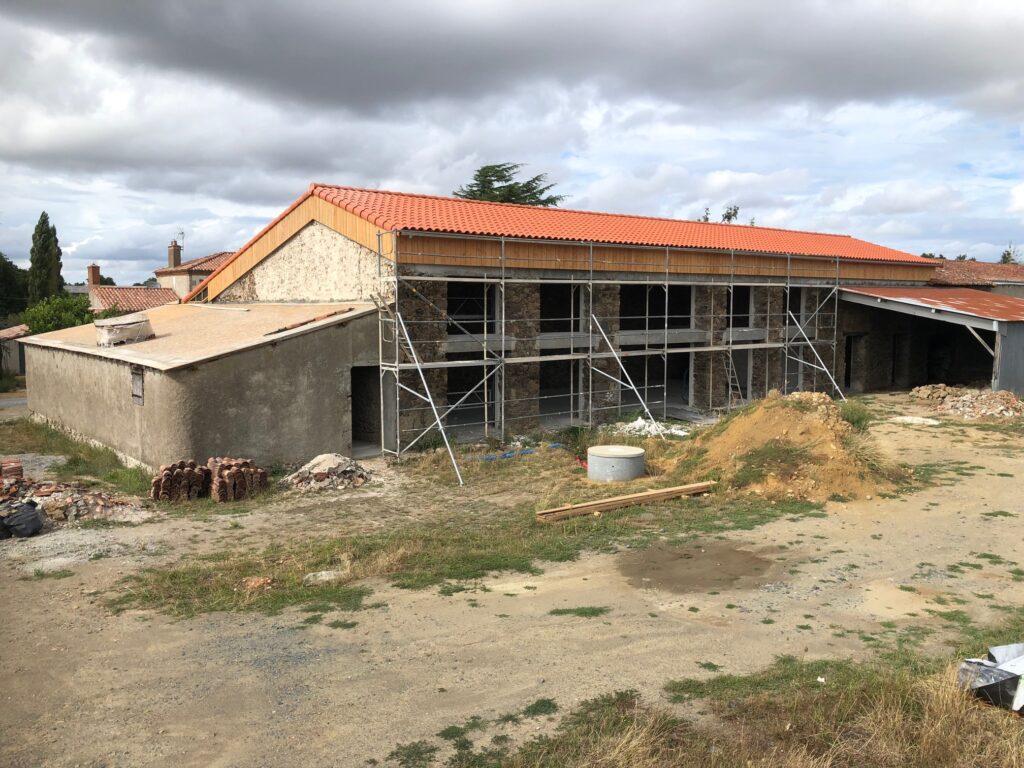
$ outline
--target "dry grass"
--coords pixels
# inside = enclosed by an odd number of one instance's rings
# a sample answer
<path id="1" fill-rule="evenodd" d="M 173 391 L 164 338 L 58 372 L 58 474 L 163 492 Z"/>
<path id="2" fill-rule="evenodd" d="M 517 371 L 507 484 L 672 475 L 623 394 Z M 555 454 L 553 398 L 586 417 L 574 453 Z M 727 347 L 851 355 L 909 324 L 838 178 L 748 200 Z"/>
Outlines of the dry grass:
<path id="1" fill-rule="evenodd" d="M 888 674 L 869 665 L 849 668 L 851 676 L 839 686 L 821 685 L 802 694 L 789 690 L 773 690 L 710 702 L 721 719 L 717 723 L 698 726 L 658 708 L 643 706 L 634 692 L 618 693 L 588 702 L 564 721 L 555 734 L 530 741 L 499 764 L 510 768 L 671 767 L 717 768 L 757 766 L 761 768 L 859 768 L 863 766 L 923 768 L 949 768 L 964 766 L 1019 768 L 1024 765 L 1024 727 L 1019 716 L 981 703 L 958 688 L 953 667 L 919 680 L 905 670 Z"/>

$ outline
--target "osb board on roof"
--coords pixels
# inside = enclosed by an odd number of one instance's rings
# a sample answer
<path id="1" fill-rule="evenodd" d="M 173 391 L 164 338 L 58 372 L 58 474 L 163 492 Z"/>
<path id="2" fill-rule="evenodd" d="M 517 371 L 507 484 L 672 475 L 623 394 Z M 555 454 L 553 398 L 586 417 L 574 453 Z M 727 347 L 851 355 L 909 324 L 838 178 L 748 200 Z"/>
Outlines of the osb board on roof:
<path id="1" fill-rule="evenodd" d="M 375 312 L 373 305 L 362 303 L 333 304 L 255 304 L 226 306 L 197 304 L 171 305 L 155 308 L 142 313 L 150 320 L 155 338 L 127 345 L 103 348 L 96 345 L 96 328 L 90 324 L 25 338 L 28 345 L 56 349 L 137 364 L 158 370 L 172 370 L 265 344 L 278 341 Z"/>

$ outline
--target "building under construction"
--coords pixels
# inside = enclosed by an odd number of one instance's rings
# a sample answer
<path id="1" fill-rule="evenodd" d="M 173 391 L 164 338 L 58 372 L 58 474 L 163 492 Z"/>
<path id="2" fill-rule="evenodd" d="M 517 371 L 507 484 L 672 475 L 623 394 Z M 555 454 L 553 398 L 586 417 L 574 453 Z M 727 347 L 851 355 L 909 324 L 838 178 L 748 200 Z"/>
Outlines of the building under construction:
<path id="1" fill-rule="evenodd" d="M 820 390 L 834 395 L 936 382 L 989 382 L 1004 389 L 1024 386 L 1024 300 L 972 290 L 928 287 L 937 262 L 842 235 L 500 204 L 316 184 L 184 299 L 202 305 L 335 304 L 376 310 L 376 347 L 339 362 L 329 334 L 323 331 L 324 360 L 334 361 L 321 375 L 337 382 L 337 396 L 352 403 L 332 445 L 305 445 L 311 424 L 286 425 L 305 454 L 372 444 L 396 456 L 436 439 L 492 437 L 502 441 L 549 427 L 598 424 L 628 414 L 699 419 L 775 390 Z M 242 432 L 218 453 L 257 456 Z M 323 433 L 322 412 L 307 415 Z M 288 390 L 287 370 L 280 372 L 280 386 Z"/>

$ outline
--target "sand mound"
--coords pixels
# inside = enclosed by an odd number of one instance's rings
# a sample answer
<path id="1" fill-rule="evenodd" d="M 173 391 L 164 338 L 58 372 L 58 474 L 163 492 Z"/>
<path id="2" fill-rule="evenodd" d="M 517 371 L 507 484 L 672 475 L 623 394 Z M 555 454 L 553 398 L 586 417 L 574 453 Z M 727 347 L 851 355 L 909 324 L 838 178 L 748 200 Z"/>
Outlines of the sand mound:
<path id="1" fill-rule="evenodd" d="M 868 436 L 857 432 L 842 416 L 839 408 L 826 394 L 801 392 L 782 397 L 777 392 L 707 430 L 695 440 L 698 472 L 717 475 L 724 484 L 772 497 L 793 497 L 822 501 L 837 497 L 859 498 L 890 490 L 893 485 Z"/>

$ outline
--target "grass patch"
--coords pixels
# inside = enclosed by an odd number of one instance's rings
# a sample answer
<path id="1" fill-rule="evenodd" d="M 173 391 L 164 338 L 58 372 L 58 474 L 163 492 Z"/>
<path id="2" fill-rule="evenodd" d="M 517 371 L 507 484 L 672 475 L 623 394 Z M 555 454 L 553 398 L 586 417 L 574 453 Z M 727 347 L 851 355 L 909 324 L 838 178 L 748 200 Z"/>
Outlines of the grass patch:
<path id="1" fill-rule="evenodd" d="M 112 450 L 97 447 L 74 440 L 52 428 L 26 419 L 0 423 L 0 443 L 7 454 L 30 453 L 64 456 L 64 462 L 54 467 L 54 472 L 60 479 L 98 482 L 112 486 L 125 493 L 136 495 L 144 495 L 149 491 L 151 479 L 144 469 L 125 467 Z"/>
<path id="2" fill-rule="evenodd" d="M 750 529 L 781 518 L 793 519 L 822 514 L 818 504 L 794 500 L 771 503 L 761 500 L 716 494 L 701 498 L 677 500 L 641 508 L 647 515 L 639 517 L 636 508 L 613 511 L 599 517 L 577 518 L 557 525 L 537 523 L 530 507 L 471 525 L 423 524 L 385 533 L 273 545 L 261 551 L 232 549 L 213 553 L 214 559 L 193 557 L 168 567 L 146 569 L 122 582 L 110 603 L 112 608 L 152 608 L 180 617 L 221 610 L 258 610 L 273 613 L 287 606 L 329 601 L 358 607 L 368 591 L 349 585 L 302 587 L 304 574 L 334 568 L 346 556 L 352 556 L 353 580 L 381 576 L 400 588 L 419 589 L 443 585 L 445 594 L 457 594 L 493 572 L 540 573 L 539 563 L 572 561 L 587 551 L 611 551 L 622 544 L 639 549 L 662 539 L 679 539 L 701 534 Z M 269 588 L 248 591 L 243 581 L 251 577 L 271 579 Z"/>
<path id="3" fill-rule="evenodd" d="M 215 561 L 198 560 L 183 566 L 168 568 L 148 568 L 121 581 L 119 593 L 107 600 L 106 605 L 115 612 L 131 609 L 157 609 L 176 617 L 190 617 L 202 613 L 231 610 L 252 610 L 274 615 L 287 607 L 305 604 L 317 612 L 321 609 L 353 611 L 361 609 L 371 590 L 365 587 L 340 584 L 307 587 L 302 584 L 302 577 L 309 570 L 286 568 L 286 561 L 282 561 L 274 572 L 269 585 L 257 584 L 250 588 L 246 580 L 265 578 L 270 564 L 266 559 L 272 548 L 261 554 L 226 554 L 226 558 Z M 326 570 L 334 563 L 322 562 L 314 570 Z"/>
<path id="4" fill-rule="evenodd" d="M 590 618 L 602 616 L 610 612 L 610 608 L 601 606 L 582 606 L 571 608 L 558 608 L 550 610 L 548 615 L 559 616 L 564 616 L 568 615 L 580 617 Z"/>
<path id="5" fill-rule="evenodd" d="M 741 488 L 763 482 L 770 472 L 782 479 L 794 477 L 799 470 L 813 458 L 809 453 L 809 446 L 799 447 L 788 440 L 779 438 L 770 440 L 762 446 L 751 450 L 739 457 L 740 464 L 732 479 L 732 484 L 736 487 Z"/>
<path id="6" fill-rule="evenodd" d="M 528 718 L 532 718 L 554 714 L 558 709 L 556 702 L 549 698 L 540 698 L 529 705 L 522 710 L 522 716 Z"/>
<path id="7" fill-rule="evenodd" d="M 28 576 L 20 577 L 20 580 L 27 581 L 32 580 L 37 581 L 49 579 L 54 579 L 56 580 L 68 578 L 74 576 L 74 572 L 68 569 L 50 570 L 34 569 L 32 576 Z"/>
<path id="8" fill-rule="evenodd" d="M 839 404 L 839 408 L 840 416 L 854 428 L 857 432 L 866 432 L 874 418 L 870 410 L 861 402 L 854 400 L 848 400 Z"/>
<path id="9" fill-rule="evenodd" d="M 439 748 L 424 741 L 419 741 L 410 743 L 399 745 L 387 756 L 387 760 L 395 762 L 401 768 L 426 768 L 432 764 Z"/>

